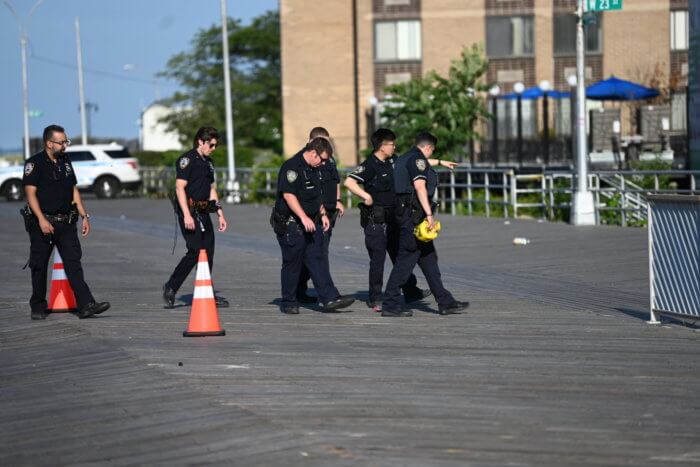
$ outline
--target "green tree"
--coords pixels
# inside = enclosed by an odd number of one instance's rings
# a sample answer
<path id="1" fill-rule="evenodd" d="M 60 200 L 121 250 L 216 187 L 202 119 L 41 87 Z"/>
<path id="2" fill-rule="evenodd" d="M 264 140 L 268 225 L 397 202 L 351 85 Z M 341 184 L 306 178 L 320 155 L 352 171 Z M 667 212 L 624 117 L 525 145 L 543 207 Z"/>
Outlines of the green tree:
<path id="1" fill-rule="evenodd" d="M 482 47 L 478 45 L 464 48 L 459 59 L 453 61 L 445 78 L 434 71 L 428 72 L 425 77 L 387 87 L 386 105 L 382 114 L 385 124 L 397 134 L 398 139 L 397 144 L 402 150 L 410 147 L 416 134 L 421 131 L 431 131 L 438 139 L 438 149 L 440 154 L 453 159 L 465 152 L 465 147 L 471 139 L 480 138 L 476 130 L 479 120 L 488 116 L 484 101 L 480 94 L 488 89 L 484 79 L 488 63 L 484 56 Z"/>
<path id="2" fill-rule="evenodd" d="M 270 11 L 252 20 L 251 24 L 244 26 L 237 20 L 228 18 L 229 44 L 235 144 L 237 166 L 251 166 L 254 159 L 262 153 L 282 153 L 281 114 L 280 29 L 278 11 Z M 168 60 L 167 69 L 159 74 L 176 81 L 184 88 L 164 102 L 181 110 L 164 119 L 170 128 L 179 132 L 186 147 L 190 147 L 192 136 L 198 127 L 206 125 L 217 127 L 222 133 L 222 139 L 225 144 L 225 101 L 224 97 L 221 31 L 221 26 L 213 26 L 208 29 L 200 30 L 192 40 L 190 50 L 176 54 Z M 218 150 L 216 156 L 224 157 L 225 151 Z"/>

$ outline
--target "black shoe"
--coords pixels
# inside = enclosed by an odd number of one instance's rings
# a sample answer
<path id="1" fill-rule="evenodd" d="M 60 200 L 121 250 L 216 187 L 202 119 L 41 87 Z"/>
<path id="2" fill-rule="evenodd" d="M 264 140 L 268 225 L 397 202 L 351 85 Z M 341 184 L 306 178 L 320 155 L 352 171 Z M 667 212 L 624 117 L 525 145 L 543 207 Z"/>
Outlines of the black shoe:
<path id="1" fill-rule="evenodd" d="M 405 303 L 411 303 L 419 301 L 424 299 L 433 293 L 429 289 L 414 289 L 416 290 L 404 295 Z"/>
<path id="2" fill-rule="evenodd" d="M 219 296 L 215 296 L 215 302 L 217 307 L 220 308 L 228 308 L 229 304 L 228 300 L 223 297 Z"/>
<path id="3" fill-rule="evenodd" d="M 84 319 L 89 317 L 93 315 L 99 314 L 105 311 L 110 308 L 109 302 L 93 302 L 95 301 L 89 303 L 82 308 L 78 314 L 79 319 Z"/>
<path id="4" fill-rule="evenodd" d="M 337 298 L 328 302 L 322 307 L 322 311 L 326 313 L 331 313 L 344 312 L 340 310 L 348 307 L 355 301 L 355 298 L 347 295 L 343 296 L 342 295 Z M 344 310 L 349 312 L 350 310 Z"/>
<path id="5" fill-rule="evenodd" d="M 39 310 L 32 310 L 31 313 L 31 319 L 34 320 L 44 320 L 48 315 L 48 314 L 45 309 L 41 309 Z"/>
<path id="6" fill-rule="evenodd" d="M 299 310 L 298 306 L 292 305 L 288 305 L 286 306 L 282 306 L 281 311 L 286 314 L 299 314 Z"/>
<path id="7" fill-rule="evenodd" d="M 173 308 L 174 306 L 176 292 L 165 284 L 163 287 L 163 291 L 162 296 L 167 308 Z"/>
<path id="8" fill-rule="evenodd" d="M 382 310 L 381 315 L 383 317 L 412 317 L 414 313 L 410 310 L 403 310 L 399 309 L 397 310 Z"/>
<path id="9" fill-rule="evenodd" d="M 314 304 L 318 302 L 318 300 L 316 297 L 310 296 L 306 294 L 302 294 L 304 295 L 298 295 L 296 300 L 300 303 L 305 304 Z"/>
<path id="10" fill-rule="evenodd" d="M 382 302 L 380 301 L 368 301 L 364 303 L 366 303 L 367 307 L 371 309 L 375 312 L 381 312 L 382 306 Z"/>
<path id="11" fill-rule="evenodd" d="M 439 306 L 439 311 L 438 311 L 440 315 L 445 315 L 454 314 L 464 310 L 469 307 L 469 302 L 464 302 L 456 301 L 446 306 Z"/>

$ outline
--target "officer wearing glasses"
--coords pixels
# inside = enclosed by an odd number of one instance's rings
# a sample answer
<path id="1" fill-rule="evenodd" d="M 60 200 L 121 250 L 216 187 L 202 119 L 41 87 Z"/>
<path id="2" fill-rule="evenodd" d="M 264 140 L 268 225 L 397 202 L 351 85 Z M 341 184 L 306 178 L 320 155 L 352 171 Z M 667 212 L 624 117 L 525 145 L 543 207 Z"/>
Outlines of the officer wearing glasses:
<path id="1" fill-rule="evenodd" d="M 228 226 L 216 190 L 214 165 L 210 156 L 217 147 L 219 136 L 218 131 L 211 127 L 201 127 L 194 136 L 193 149 L 182 155 L 176 162 L 176 199 L 172 201 L 175 205 L 181 231 L 186 243 L 187 251 L 163 287 L 163 300 L 168 308 L 173 308 L 176 294 L 185 280 L 197 263 L 200 249 L 206 249 L 210 271 L 213 267 L 214 249 L 214 229 L 209 213 L 216 213 L 218 217 L 218 232 L 224 232 Z M 215 296 L 216 306 L 221 307 L 229 307 L 229 302 L 223 297 Z"/>
<path id="2" fill-rule="evenodd" d="M 77 232 L 77 223 L 78 217 L 82 218 L 81 232 L 84 238 L 90 231 L 89 217 L 83 205 L 77 186 L 77 180 L 71 163 L 65 154 L 65 149 L 70 143 L 63 127 L 56 125 L 49 125 L 43 131 L 44 150 L 28 159 L 24 167 L 23 185 L 29 208 L 24 210 L 25 225 L 30 238 L 30 254 L 29 263 L 32 279 L 32 295 L 30 299 L 31 320 L 44 320 L 47 316 L 47 305 L 46 296 L 48 261 L 55 245 L 62 257 L 65 273 L 75 295 L 78 308 L 78 317 L 82 319 L 106 311 L 111 305 L 107 302 L 96 302 L 88 286 L 85 282 L 81 261 L 82 251 Z"/>
<path id="3" fill-rule="evenodd" d="M 319 169 L 323 183 L 322 187 L 323 195 L 323 206 L 330 222 L 330 227 L 324 233 L 324 252 L 327 262 L 328 258 L 329 245 L 336 220 L 344 215 L 344 207 L 340 195 L 340 178 L 335 159 L 331 154 L 327 160 L 323 162 Z M 301 273 L 299 284 L 297 291 L 297 298 L 300 303 L 317 303 L 316 297 L 310 296 L 306 293 L 308 288 L 308 282 L 311 277 L 307 268 L 304 266 Z M 330 141 L 330 136 L 328 131 L 322 127 L 315 127 L 310 131 L 309 138 L 309 142 L 315 138 L 321 137 Z"/>
<path id="4" fill-rule="evenodd" d="M 396 197 L 394 183 L 394 156 L 396 136 L 390 129 L 379 128 L 371 136 L 373 152 L 361 165 L 351 172 L 345 182 L 345 187 L 364 201 L 360 204 L 361 214 L 361 226 L 364 231 L 366 248 L 370 257 L 369 270 L 369 299 L 366 305 L 377 312 L 381 311 L 384 266 L 387 252 L 393 265 L 396 261 L 399 247 L 399 234 L 400 228 L 395 218 Z M 418 301 L 429 295 L 431 291 L 418 289 L 416 276 L 412 272 L 406 283 L 401 286 L 406 303 Z"/>
<path id="5" fill-rule="evenodd" d="M 349 296 L 341 296 L 334 284 L 330 274 L 324 251 L 324 232 L 330 228 L 330 223 L 323 205 L 323 181 L 318 168 L 333 154 L 333 148 L 326 138 L 314 138 L 300 152 L 282 164 L 278 177 L 277 199 L 272 212 L 271 223 L 281 249 L 283 261 L 281 275 L 282 301 L 282 312 L 288 314 L 299 314 L 297 290 L 303 265 L 307 268 L 319 298 L 323 312 L 336 312 L 351 305 L 355 299 Z"/>

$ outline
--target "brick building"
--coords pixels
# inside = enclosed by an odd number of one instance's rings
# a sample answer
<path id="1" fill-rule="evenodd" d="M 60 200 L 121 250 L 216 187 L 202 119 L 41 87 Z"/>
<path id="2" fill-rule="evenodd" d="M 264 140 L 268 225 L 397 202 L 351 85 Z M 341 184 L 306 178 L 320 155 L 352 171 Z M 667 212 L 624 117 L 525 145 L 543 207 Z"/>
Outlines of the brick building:
<path id="1" fill-rule="evenodd" d="M 575 0 L 326 0 L 319 2 L 308 0 L 281 0 L 282 68 L 284 148 L 286 154 L 292 154 L 305 142 L 309 129 L 316 125 L 326 126 L 334 137 L 342 163 L 352 165 L 356 160 L 357 149 L 366 147 L 368 114 L 383 97 L 385 85 L 404 81 L 433 69 L 443 74 L 465 45 L 483 43 L 489 61 L 488 80 L 509 93 L 515 82 L 523 82 L 526 87 L 536 86 L 541 80 L 548 80 L 554 89 L 568 90 L 567 76 L 575 73 Z M 653 76 L 679 90 L 687 84 L 688 0 L 624 0 L 624 10 L 600 14 L 587 28 L 586 76 L 590 83 L 614 75 L 620 78 L 644 82 Z M 685 115 L 685 93 L 672 95 L 675 130 L 685 126 L 680 111 Z M 525 113 L 538 114 L 537 101 Z M 566 125 L 553 114 L 555 125 Z M 524 130 L 534 134 L 535 127 Z"/>

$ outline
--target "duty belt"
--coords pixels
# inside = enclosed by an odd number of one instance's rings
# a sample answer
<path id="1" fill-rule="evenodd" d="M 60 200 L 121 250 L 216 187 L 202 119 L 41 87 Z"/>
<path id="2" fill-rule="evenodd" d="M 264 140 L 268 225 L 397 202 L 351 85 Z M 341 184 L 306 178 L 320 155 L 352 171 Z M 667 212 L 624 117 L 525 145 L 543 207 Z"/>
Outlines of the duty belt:
<path id="1" fill-rule="evenodd" d="M 188 204 L 191 209 L 201 212 L 209 212 L 210 208 L 210 204 L 209 200 L 205 200 L 197 201 L 190 198 L 188 201 Z"/>

